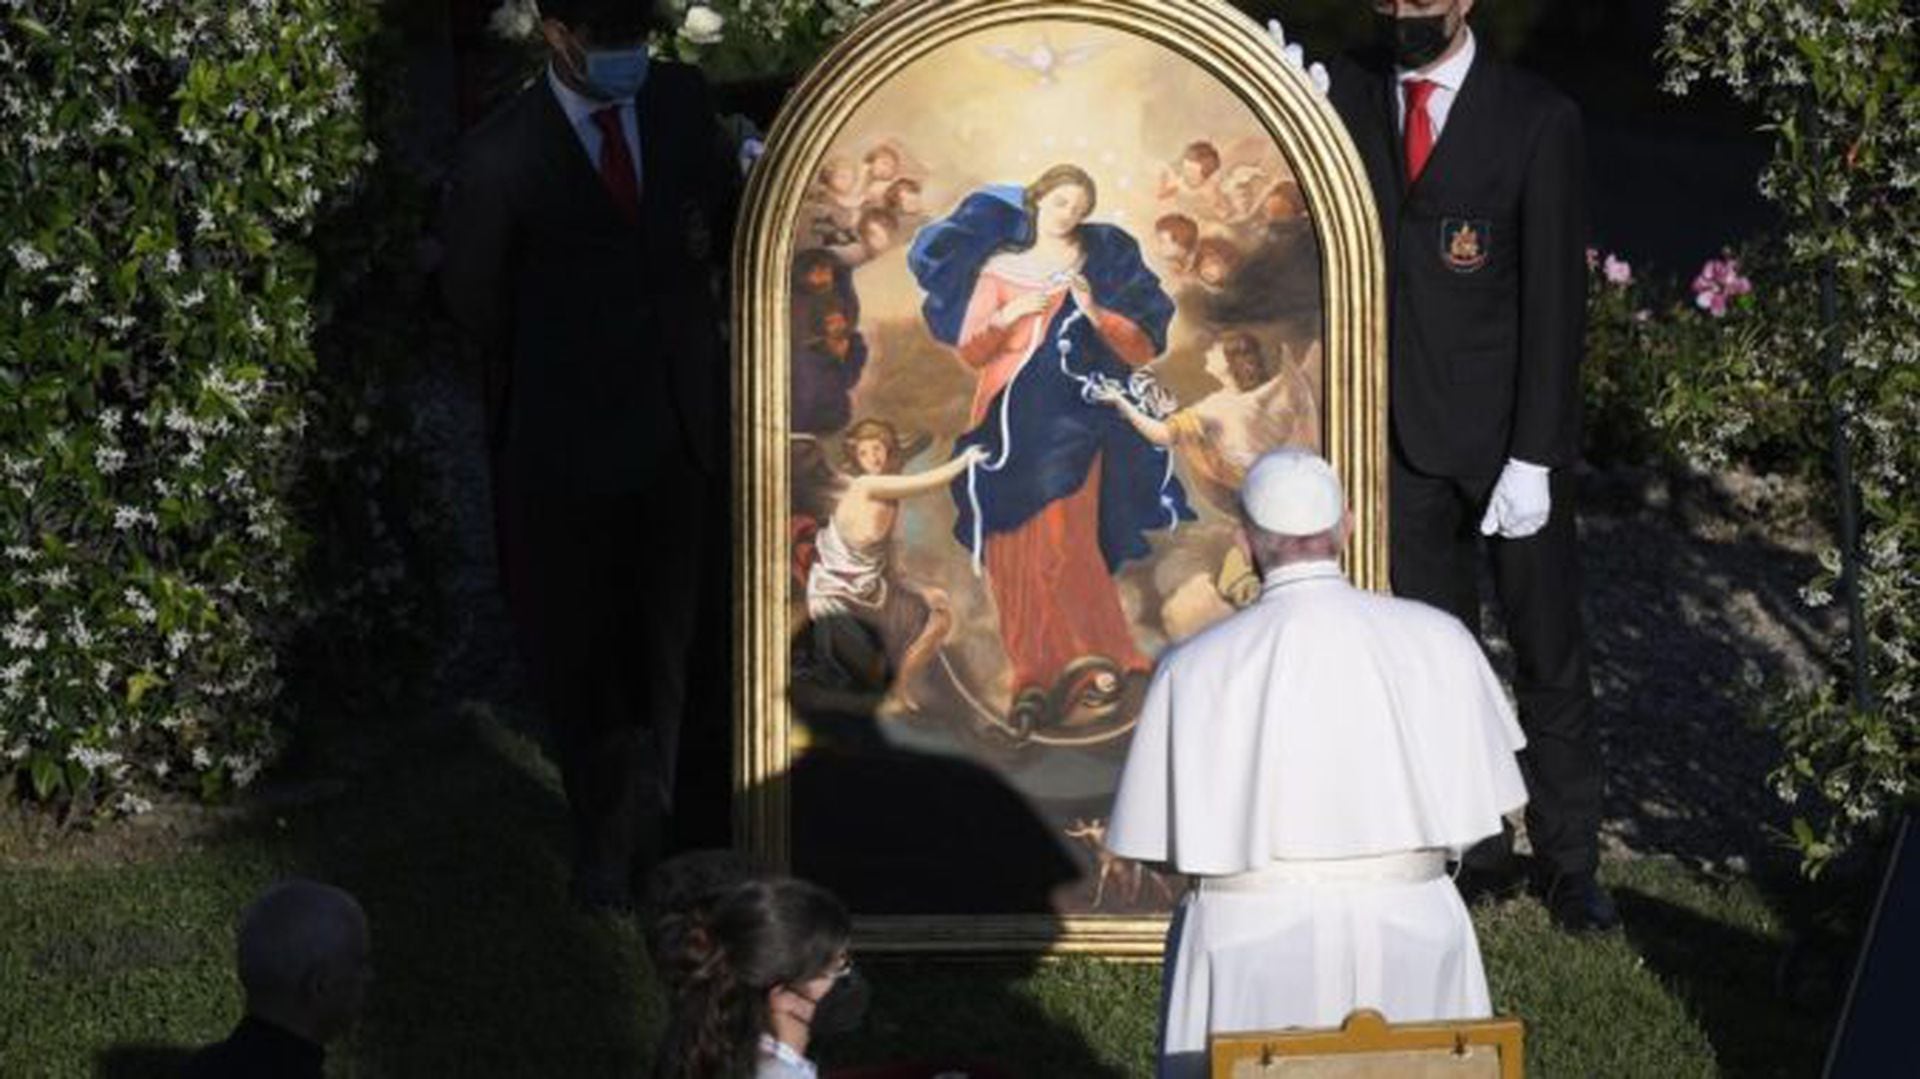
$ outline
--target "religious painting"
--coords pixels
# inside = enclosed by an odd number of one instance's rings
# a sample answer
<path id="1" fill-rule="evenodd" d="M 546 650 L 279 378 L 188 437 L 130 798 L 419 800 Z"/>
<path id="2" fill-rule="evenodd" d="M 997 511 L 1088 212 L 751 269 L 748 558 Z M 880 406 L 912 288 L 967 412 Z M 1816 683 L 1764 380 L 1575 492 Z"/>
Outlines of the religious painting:
<path id="1" fill-rule="evenodd" d="M 842 894 L 878 936 L 902 946 L 1149 949 L 1183 883 L 1105 851 L 1104 822 L 1155 657 L 1256 598 L 1260 585 L 1237 532 L 1236 488 L 1259 454 L 1290 445 L 1327 453 L 1355 489 L 1362 534 L 1351 567 L 1363 584 L 1380 585 L 1378 252 L 1359 167 L 1326 105 L 1239 14 L 1210 0 L 1164 4 L 894 4 L 822 60 L 783 111 L 753 182 L 737 260 L 744 668 L 739 785 L 745 843 Z"/>

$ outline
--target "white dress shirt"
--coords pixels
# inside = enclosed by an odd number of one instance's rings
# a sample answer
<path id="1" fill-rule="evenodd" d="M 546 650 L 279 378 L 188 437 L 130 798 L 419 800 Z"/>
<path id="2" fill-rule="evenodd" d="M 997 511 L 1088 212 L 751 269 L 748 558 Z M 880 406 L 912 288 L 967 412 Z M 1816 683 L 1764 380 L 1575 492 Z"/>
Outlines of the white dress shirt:
<path id="1" fill-rule="evenodd" d="M 1396 122 L 1404 134 L 1406 99 L 1405 82 L 1421 79 L 1437 84 L 1429 96 L 1426 105 L 1435 141 L 1439 139 L 1451 109 L 1476 55 L 1477 47 L 1472 31 L 1468 28 L 1464 44 L 1456 54 L 1427 71 L 1399 69 L 1396 76 L 1402 87 L 1395 100 Z"/>
<path id="2" fill-rule="evenodd" d="M 635 103 L 631 98 L 617 102 L 601 101 L 581 94 L 565 84 L 557 75 L 550 62 L 547 74 L 548 83 L 586 153 L 590 167 L 598 174 L 603 135 L 592 115 L 608 106 L 617 106 L 636 178 L 636 190 L 644 191 L 644 177 Z"/>

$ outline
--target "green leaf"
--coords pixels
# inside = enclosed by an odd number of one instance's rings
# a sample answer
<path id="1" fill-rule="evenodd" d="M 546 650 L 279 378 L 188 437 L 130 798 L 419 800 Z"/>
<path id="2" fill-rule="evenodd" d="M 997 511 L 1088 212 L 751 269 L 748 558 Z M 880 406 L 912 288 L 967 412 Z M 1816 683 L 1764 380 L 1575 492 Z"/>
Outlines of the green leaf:
<path id="1" fill-rule="evenodd" d="M 165 684 L 165 680 L 150 670 L 142 670 L 130 676 L 127 682 L 126 699 L 129 707 L 138 707 L 146 693 Z"/>
<path id="2" fill-rule="evenodd" d="M 44 753 L 35 756 L 29 768 L 31 782 L 36 799 L 43 802 L 48 801 L 57 791 L 62 780 L 61 770 L 58 764 L 49 756 Z"/>
<path id="3" fill-rule="evenodd" d="M 24 32 L 40 40 L 45 41 L 52 39 L 51 31 L 42 23 L 30 17 L 22 15 L 16 15 L 10 20 L 14 25 Z"/>
<path id="4" fill-rule="evenodd" d="M 1804 849 L 1812 848 L 1816 841 L 1812 828 L 1804 818 L 1794 817 L 1791 823 L 1792 833 L 1797 843 Z"/>

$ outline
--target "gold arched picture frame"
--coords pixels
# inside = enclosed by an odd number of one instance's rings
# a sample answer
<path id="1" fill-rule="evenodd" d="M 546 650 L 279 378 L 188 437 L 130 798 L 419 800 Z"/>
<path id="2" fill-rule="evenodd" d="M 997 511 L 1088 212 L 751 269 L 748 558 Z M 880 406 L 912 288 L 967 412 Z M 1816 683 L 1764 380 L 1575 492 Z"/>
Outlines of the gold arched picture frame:
<path id="1" fill-rule="evenodd" d="M 1358 156 L 1329 106 L 1247 18 L 1217 0 L 901 1 L 878 11 L 813 67 L 783 108 L 750 183 L 735 250 L 734 416 L 738 672 L 735 824 L 740 846 L 839 891 L 859 917 L 863 949 L 981 952 L 1048 950 L 1155 956 L 1179 882 L 1107 856 L 1100 844 L 1105 810 L 1154 655 L 1245 601 L 1250 572 L 1233 540 L 1232 489 L 1251 454 L 1288 443 L 1320 448 L 1344 477 L 1357 521 L 1347 569 L 1362 587 L 1386 588 L 1384 282 L 1376 216 Z"/>

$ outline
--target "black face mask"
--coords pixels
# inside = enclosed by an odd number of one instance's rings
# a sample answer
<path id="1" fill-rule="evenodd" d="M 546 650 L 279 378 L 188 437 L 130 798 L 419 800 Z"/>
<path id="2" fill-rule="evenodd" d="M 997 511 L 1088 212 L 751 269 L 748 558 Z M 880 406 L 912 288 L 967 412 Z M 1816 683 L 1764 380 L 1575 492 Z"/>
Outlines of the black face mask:
<path id="1" fill-rule="evenodd" d="M 870 986 L 857 970 L 835 981 L 829 991 L 816 1002 L 809 1028 L 814 1036 L 828 1036 L 847 1033 L 857 1029 L 862 1024 L 870 1002 Z"/>
<path id="2" fill-rule="evenodd" d="M 1452 42 L 1452 34 L 1448 31 L 1446 13 L 1425 16 L 1406 16 L 1380 15 L 1379 32 L 1384 44 L 1391 52 L 1397 64 L 1402 68 L 1415 69 L 1424 67 L 1440 57 Z"/>

